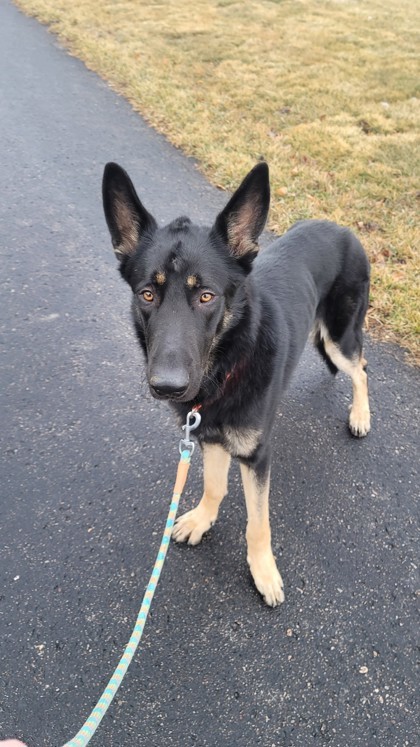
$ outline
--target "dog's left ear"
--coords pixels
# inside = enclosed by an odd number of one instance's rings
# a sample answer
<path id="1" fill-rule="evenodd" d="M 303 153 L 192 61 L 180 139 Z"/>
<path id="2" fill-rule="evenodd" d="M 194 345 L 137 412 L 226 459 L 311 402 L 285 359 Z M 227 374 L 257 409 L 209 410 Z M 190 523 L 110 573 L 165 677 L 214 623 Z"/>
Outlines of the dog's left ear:
<path id="1" fill-rule="evenodd" d="M 238 258 L 250 253 L 255 253 L 258 249 L 258 239 L 265 225 L 269 208 L 270 200 L 269 171 L 268 166 L 265 162 L 260 162 L 249 172 L 224 209 L 217 217 L 213 229 L 220 235 L 227 244 L 232 255 Z"/>

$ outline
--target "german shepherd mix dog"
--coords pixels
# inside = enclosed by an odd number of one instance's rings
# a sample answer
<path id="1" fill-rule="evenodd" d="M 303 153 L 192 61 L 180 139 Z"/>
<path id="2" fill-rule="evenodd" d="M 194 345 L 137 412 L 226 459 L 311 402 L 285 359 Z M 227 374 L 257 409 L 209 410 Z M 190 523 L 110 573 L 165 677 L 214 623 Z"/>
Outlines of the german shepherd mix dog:
<path id="1" fill-rule="evenodd" d="M 184 423 L 189 410 L 200 409 L 202 420 L 196 433 L 204 455 L 204 494 L 196 508 L 177 519 L 173 534 L 175 540 L 196 545 L 215 522 L 221 502 L 226 493 L 231 456 L 239 459 L 248 517 L 246 534 L 249 566 L 256 586 L 268 605 L 274 606 L 284 600 L 283 585 L 272 551 L 269 517 L 270 438 L 277 407 L 312 329 L 315 344 L 331 372 L 344 371 L 353 382 L 353 399 L 348 426 L 354 436 L 365 436 L 370 428 L 366 362 L 362 356 L 362 327 L 368 303 L 369 263 L 359 240 L 347 229 L 326 221 L 301 221 L 259 253 L 257 241 L 266 222 L 270 196 L 268 167 L 262 161 L 251 170 L 210 228 L 195 226 L 188 217 L 180 217 L 161 229 L 142 204 L 127 173 L 114 162 L 106 165 L 103 180 L 104 211 L 121 274 L 133 290 L 132 313 L 137 336 L 145 356 L 149 389 L 155 398 L 168 400 Z"/>

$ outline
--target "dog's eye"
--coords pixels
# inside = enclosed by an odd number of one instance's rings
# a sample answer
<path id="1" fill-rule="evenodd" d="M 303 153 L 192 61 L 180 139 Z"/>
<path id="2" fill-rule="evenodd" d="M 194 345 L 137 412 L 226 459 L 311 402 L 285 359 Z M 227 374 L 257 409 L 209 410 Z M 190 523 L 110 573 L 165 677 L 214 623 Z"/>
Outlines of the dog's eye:
<path id="1" fill-rule="evenodd" d="M 154 298 L 154 294 L 150 290 L 146 289 L 147 290 L 143 290 L 140 294 L 146 302 L 150 303 L 153 302 Z"/>
<path id="2" fill-rule="evenodd" d="M 213 299 L 214 298 L 214 294 L 210 292 L 206 291 L 207 292 L 202 293 L 200 297 L 200 303 L 204 303 L 203 304 L 207 303 Z"/>

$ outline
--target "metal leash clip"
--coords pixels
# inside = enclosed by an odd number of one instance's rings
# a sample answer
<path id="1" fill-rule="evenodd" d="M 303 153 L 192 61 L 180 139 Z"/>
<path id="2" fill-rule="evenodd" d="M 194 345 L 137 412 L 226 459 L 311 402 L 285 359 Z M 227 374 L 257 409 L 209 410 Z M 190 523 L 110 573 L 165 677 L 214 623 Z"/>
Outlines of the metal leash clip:
<path id="1" fill-rule="evenodd" d="M 191 457 L 193 453 L 195 448 L 195 443 L 190 440 L 190 432 L 196 429 L 200 425 L 201 419 L 201 415 L 196 411 L 190 411 L 187 415 L 186 422 L 181 428 L 185 431 L 185 438 L 180 440 L 179 446 L 179 450 L 181 454 L 185 450 L 189 450 Z"/>

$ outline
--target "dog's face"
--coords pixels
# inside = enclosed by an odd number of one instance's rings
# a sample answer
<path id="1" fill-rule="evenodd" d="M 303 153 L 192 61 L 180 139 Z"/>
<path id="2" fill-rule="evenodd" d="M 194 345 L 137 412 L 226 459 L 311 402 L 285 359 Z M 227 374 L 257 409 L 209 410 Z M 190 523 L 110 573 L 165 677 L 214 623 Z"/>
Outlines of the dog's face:
<path id="1" fill-rule="evenodd" d="M 249 173 L 210 229 L 196 226 L 185 216 L 160 229 L 154 218 L 143 206 L 127 173 L 117 164 L 109 163 L 105 168 L 103 182 L 103 198 L 105 215 L 122 275 L 132 288 L 134 321 L 139 339 L 146 356 L 148 381 L 152 395 L 157 398 L 188 402 L 196 397 L 221 338 L 239 317 L 243 309 L 245 280 L 257 250 L 257 241 L 266 221 L 269 204 L 269 185 L 267 164 L 261 162 Z"/>

